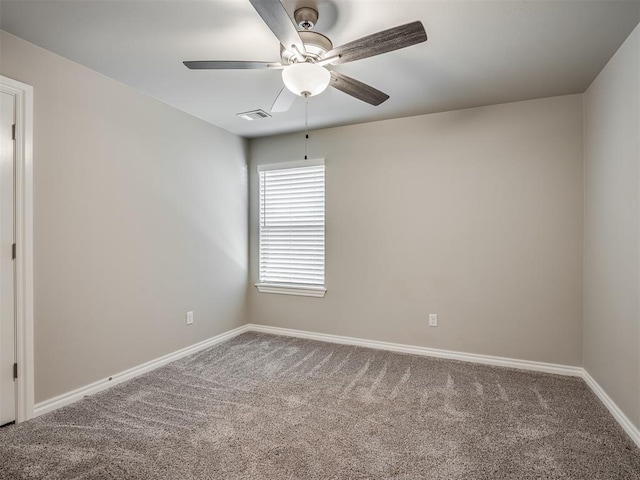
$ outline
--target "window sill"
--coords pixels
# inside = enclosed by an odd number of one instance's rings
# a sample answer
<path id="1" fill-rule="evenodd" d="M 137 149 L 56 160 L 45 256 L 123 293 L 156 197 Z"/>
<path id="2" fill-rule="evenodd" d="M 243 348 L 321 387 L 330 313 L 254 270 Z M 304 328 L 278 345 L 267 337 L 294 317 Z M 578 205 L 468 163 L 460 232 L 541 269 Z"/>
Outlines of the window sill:
<path id="1" fill-rule="evenodd" d="M 266 293 L 315 297 L 324 297 L 327 289 L 323 286 L 305 286 L 293 285 L 277 284 L 259 283 L 255 285 L 260 293 Z"/>

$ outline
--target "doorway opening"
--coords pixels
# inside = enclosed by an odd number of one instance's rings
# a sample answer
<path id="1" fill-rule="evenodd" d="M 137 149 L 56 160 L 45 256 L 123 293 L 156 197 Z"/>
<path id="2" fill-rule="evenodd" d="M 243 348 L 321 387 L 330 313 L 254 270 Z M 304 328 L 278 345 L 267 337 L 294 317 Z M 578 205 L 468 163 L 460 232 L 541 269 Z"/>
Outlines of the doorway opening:
<path id="1" fill-rule="evenodd" d="M 14 422 L 18 423 L 33 417 L 34 409 L 33 337 L 33 156 L 32 152 L 33 118 L 33 87 L 0 75 L 0 425 Z"/>

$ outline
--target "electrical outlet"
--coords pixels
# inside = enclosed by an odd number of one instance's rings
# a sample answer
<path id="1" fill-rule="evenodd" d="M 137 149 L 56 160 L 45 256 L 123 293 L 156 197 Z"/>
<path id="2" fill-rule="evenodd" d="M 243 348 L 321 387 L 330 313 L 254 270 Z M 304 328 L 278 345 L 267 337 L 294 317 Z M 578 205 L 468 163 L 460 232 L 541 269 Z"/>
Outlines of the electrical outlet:
<path id="1" fill-rule="evenodd" d="M 186 313 L 186 324 L 189 325 L 193 324 L 194 319 L 193 316 L 193 311 L 190 311 Z"/>
<path id="2" fill-rule="evenodd" d="M 438 325 L 438 321 L 437 314 L 429 314 L 429 326 L 432 327 L 437 327 Z"/>

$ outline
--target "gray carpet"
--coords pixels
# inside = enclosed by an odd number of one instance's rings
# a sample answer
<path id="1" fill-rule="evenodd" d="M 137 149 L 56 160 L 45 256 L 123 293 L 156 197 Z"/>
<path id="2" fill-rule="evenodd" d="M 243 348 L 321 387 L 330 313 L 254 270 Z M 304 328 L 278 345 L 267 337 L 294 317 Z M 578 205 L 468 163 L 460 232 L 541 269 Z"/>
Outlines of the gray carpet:
<path id="1" fill-rule="evenodd" d="M 248 333 L 21 425 L 7 427 L 0 430 L 0 479 L 225 479 L 519 479 L 640 479 L 640 452 L 581 379 L 550 375 L 253 333 Z"/>

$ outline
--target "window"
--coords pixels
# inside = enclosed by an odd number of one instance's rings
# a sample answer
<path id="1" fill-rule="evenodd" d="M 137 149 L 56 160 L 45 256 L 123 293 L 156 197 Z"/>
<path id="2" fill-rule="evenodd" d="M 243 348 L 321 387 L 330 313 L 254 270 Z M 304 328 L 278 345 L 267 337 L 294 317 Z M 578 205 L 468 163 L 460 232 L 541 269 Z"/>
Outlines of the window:
<path id="1" fill-rule="evenodd" d="M 259 282 L 256 286 L 260 292 L 315 296 L 324 296 L 325 234 L 325 174 L 324 159 L 259 166 Z"/>

